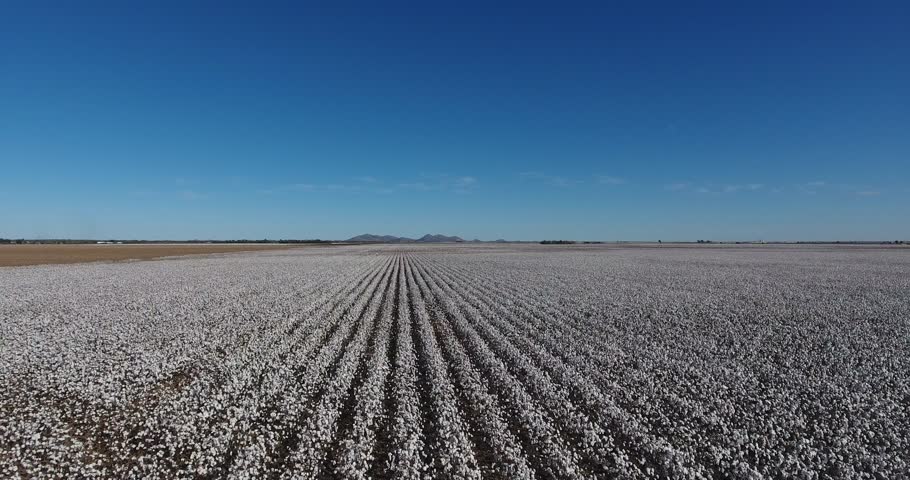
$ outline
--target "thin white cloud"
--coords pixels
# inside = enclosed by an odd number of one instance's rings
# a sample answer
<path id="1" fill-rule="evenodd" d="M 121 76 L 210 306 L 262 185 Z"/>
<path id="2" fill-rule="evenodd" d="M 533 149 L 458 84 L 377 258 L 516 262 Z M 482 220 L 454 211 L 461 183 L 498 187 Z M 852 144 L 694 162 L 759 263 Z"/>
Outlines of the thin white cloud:
<path id="1" fill-rule="evenodd" d="M 191 190 L 183 190 L 178 193 L 178 197 L 185 200 L 192 201 L 205 199 L 209 197 L 208 194 L 195 191 Z"/>
<path id="2" fill-rule="evenodd" d="M 271 188 L 257 190 L 257 193 L 265 195 L 273 195 L 288 192 L 311 192 L 317 190 L 317 185 L 309 183 L 293 183 L 295 184 L 282 185 Z"/>
<path id="3" fill-rule="evenodd" d="M 463 187 L 467 187 L 475 185 L 477 183 L 477 179 L 473 177 L 469 176 L 464 176 L 462 177 L 457 177 L 453 182 L 456 186 Z"/>
<path id="4" fill-rule="evenodd" d="M 183 177 L 177 177 L 174 181 L 175 185 L 183 187 L 183 186 L 187 186 L 196 184 L 197 182 L 187 179 Z"/>
<path id="5" fill-rule="evenodd" d="M 627 180 L 623 178 L 619 177 L 612 176 L 606 175 L 599 175 L 596 177 L 599 184 L 608 185 L 619 185 L 626 184 Z"/>
<path id="6" fill-rule="evenodd" d="M 806 194 L 815 195 L 820 191 L 824 191 L 830 193 L 848 194 L 866 197 L 878 196 L 882 194 L 883 190 L 875 186 L 835 183 L 820 181 L 813 181 L 797 186 L 798 190 Z"/>
<path id="7" fill-rule="evenodd" d="M 580 183 L 580 181 L 575 180 L 560 176 L 545 174 L 541 172 L 533 171 L 519 173 L 519 177 L 526 180 L 538 181 L 555 187 L 564 188 Z"/>
<path id="8" fill-rule="evenodd" d="M 813 180 L 800 185 L 796 186 L 797 190 L 810 195 L 815 195 L 819 189 L 821 189 L 827 186 L 827 182 L 822 180 Z"/>
<path id="9" fill-rule="evenodd" d="M 695 188 L 694 191 L 698 193 L 725 194 L 734 194 L 740 192 L 757 192 L 765 189 L 767 185 L 760 183 L 738 184 L 732 184 L 716 185 L 708 183 Z M 668 190 L 675 191 L 687 190 L 690 185 L 686 183 L 672 184 L 666 187 Z M 779 191 L 779 189 L 771 189 L 773 190 Z"/>
<path id="10" fill-rule="evenodd" d="M 322 189 L 332 192 L 357 192 L 364 191 L 362 187 L 358 185 L 352 185 L 331 183 L 331 184 L 322 185 Z"/>
<path id="11" fill-rule="evenodd" d="M 403 183 L 398 183 L 397 186 L 404 189 L 423 191 L 429 191 L 438 189 L 436 185 L 432 185 L 428 183 L 424 182 L 405 182 Z"/>
<path id="12" fill-rule="evenodd" d="M 460 176 L 454 176 L 447 174 L 425 174 L 420 176 L 425 180 L 410 182 L 402 182 L 397 184 L 397 188 L 420 191 L 449 191 L 462 194 L 466 193 L 470 193 L 476 189 L 479 183 L 476 177 L 466 175 Z"/>
<path id="13" fill-rule="evenodd" d="M 152 190 L 140 189 L 138 190 L 134 190 L 129 192 L 130 195 L 138 197 L 153 197 L 160 196 L 163 192 Z"/>
<path id="14" fill-rule="evenodd" d="M 721 189 L 725 193 L 734 193 L 742 191 L 757 191 L 763 189 L 765 184 L 755 183 L 741 185 L 740 184 L 726 185 Z"/>
<path id="15" fill-rule="evenodd" d="M 276 186 L 271 188 L 257 190 L 257 193 L 265 195 L 273 195 L 296 192 L 301 193 L 314 192 L 318 191 L 329 190 L 333 185 L 322 185 L 302 182 L 300 183 L 296 183 Z"/>
<path id="16" fill-rule="evenodd" d="M 453 191 L 460 194 L 464 194 L 471 193 L 476 187 L 478 182 L 476 178 L 471 176 L 462 176 L 454 179 L 453 184 Z"/>
<path id="17" fill-rule="evenodd" d="M 387 184 L 381 179 L 369 176 L 355 177 L 354 180 L 358 183 L 327 183 L 323 184 L 311 183 L 298 183 L 257 190 L 258 194 L 271 195 L 293 192 L 317 192 L 390 194 L 400 191 L 418 191 L 422 192 L 439 191 L 449 191 L 457 193 L 471 193 L 479 183 L 476 177 L 470 176 L 432 175 L 420 175 L 425 180 L 415 181 L 404 181 L 392 184 Z"/>
<path id="18" fill-rule="evenodd" d="M 160 190 L 155 190 L 141 189 L 139 190 L 134 190 L 129 192 L 130 195 L 142 198 L 153 198 L 160 199 L 175 198 L 188 201 L 203 200 L 211 197 L 211 194 L 191 189 L 172 190 L 168 189 Z"/>

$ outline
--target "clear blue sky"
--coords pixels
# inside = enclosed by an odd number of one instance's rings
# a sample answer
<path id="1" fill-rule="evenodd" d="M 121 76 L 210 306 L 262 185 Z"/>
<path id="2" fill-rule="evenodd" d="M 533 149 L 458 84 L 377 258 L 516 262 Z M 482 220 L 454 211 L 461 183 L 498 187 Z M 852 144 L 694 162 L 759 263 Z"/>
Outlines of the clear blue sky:
<path id="1" fill-rule="evenodd" d="M 22 2 L 4 2 L 0 14 L 0 237 L 159 238 L 344 238 L 365 232 L 414 236 L 437 232 L 470 238 L 650 240 L 739 239 L 907 239 L 910 229 L 910 2 L 616 2 L 491 5 L 461 2 L 325 2 L 320 6 L 265 2 Z"/>

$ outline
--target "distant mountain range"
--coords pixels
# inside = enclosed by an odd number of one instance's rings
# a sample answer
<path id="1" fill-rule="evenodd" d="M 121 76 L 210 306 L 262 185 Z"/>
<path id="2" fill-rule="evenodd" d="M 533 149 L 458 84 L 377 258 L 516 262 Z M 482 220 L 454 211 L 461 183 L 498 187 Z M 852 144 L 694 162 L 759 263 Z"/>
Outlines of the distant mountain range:
<path id="1" fill-rule="evenodd" d="M 438 234 L 427 234 L 417 239 L 387 235 L 362 234 L 348 239 L 349 242 L 364 242 L 387 243 L 437 243 L 464 242 L 462 238 L 455 236 L 449 236 Z"/>
<path id="2" fill-rule="evenodd" d="M 406 239 L 402 237 L 398 237 L 389 235 L 362 234 L 351 238 L 346 241 L 353 242 L 376 242 L 395 243 L 399 243 L 404 241 L 413 242 L 413 239 Z"/>

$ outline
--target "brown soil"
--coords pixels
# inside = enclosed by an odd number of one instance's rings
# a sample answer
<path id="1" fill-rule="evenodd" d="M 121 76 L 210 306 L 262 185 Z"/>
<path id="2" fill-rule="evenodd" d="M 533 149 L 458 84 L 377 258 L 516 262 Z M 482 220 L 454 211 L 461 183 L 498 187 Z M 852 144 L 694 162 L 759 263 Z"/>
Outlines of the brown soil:
<path id="1" fill-rule="evenodd" d="M 296 245 L 232 244 L 131 244 L 122 245 L 92 244 L 45 245 L 37 244 L 27 244 L 23 245 L 0 245 L 0 267 L 51 264 L 63 264 L 108 261 L 145 260 L 163 257 L 204 254 L 296 248 L 304 248 Z"/>

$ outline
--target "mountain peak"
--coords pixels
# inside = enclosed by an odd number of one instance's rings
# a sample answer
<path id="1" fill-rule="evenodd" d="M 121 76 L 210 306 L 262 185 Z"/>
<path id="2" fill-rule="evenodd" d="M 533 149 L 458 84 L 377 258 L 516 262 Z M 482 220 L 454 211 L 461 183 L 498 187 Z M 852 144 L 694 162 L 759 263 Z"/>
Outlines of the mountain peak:
<path id="1" fill-rule="evenodd" d="M 417 240 L 418 242 L 429 243 L 457 242 L 463 242 L 462 238 L 455 236 L 447 236 L 440 234 L 427 234 Z"/>
<path id="2" fill-rule="evenodd" d="M 388 243 L 407 243 L 411 242 L 430 243 L 463 242 L 462 238 L 455 236 L 448 236 L 440 234 L 427 234 L 415 240 L 407 237 L 400 237 L 389 235 L 378 235 L 366 233 L 348 239 L 347 241 L 352 242 Z"/>

